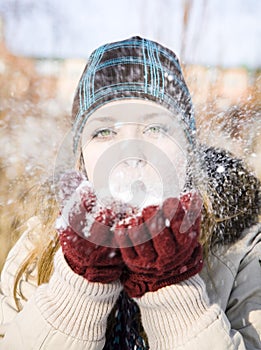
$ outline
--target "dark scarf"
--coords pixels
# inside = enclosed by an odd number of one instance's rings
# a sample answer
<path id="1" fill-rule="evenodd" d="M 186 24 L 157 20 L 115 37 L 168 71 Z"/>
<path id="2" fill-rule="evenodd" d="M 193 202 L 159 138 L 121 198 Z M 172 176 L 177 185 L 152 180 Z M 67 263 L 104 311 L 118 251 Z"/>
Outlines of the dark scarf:
<path id="1" fill-rule="evenodd" d="M 240 236 L 243 230 L 249 227 L 257 222 L 260 209 L 260 182 L 252 173 L 248 171 L 241 160 L 235 158 L 229 153 L 223 150 L 207 147 L 202 145 L 199 150 L 199 160 L 204 174 L 203 181 L 206 181 L 206 187 L 211 200 L 214 213 L 217 218 L 223 219 L 229 217 L 229 219 L 219 222 L 215 227 L 211 239 L 211 245 L 230 243 L 235 242 Z M 120 295 L 109 317 L 107 327 L 105 350 L 140 350 L 149 349 L 147 338 L 142 326 L 139 307 L 133 300 L 128 297 L 124 291 Z"/>

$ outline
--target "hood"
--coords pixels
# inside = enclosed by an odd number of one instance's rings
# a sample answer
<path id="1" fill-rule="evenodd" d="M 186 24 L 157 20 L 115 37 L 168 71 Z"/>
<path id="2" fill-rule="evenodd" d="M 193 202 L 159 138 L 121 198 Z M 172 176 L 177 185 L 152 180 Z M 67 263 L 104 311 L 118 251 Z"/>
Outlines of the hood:
<path id="1" fill-rule="evenodd" d="M 260 182 L 256 176 L 249 170 L 242 160 L 234 157 L 230 152 L 205 145 L 200 145 L 199 150 L 199 160 L 203 173 L 204 185 L 211 203 L 214 216 L 218 221 L 215 225 L 211 239 L 212 244 L 216 243 L 233 242 L 237 240 L 241 235 L 244 229 L 248 228 L 259 221 L 260 207 L 261 200 L 260 195 Z"/>

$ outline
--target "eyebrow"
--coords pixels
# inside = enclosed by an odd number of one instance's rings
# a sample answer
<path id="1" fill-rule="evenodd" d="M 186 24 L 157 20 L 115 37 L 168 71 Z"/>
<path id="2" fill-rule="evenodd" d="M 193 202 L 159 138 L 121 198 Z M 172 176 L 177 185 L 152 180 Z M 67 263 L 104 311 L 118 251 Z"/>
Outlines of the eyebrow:
<path id="1" fill-rule="evenodd" d="M 107 121 L 112 122 L 116 122 L 116 120 L 114 118 L 107 116 L 105 117 L 101 117 L 94 119 L 88 121 L 88 125 L 89 124 L 96 122 L 105 122 Z"/>
<path id="2" fill-rule="evenodd" d="M 151 113 L 149 114 L 144 115 L 144 120 L 149 120 L 147 119 L 158 117 L 164 115 L 168 115 L 164 113 Z"/>

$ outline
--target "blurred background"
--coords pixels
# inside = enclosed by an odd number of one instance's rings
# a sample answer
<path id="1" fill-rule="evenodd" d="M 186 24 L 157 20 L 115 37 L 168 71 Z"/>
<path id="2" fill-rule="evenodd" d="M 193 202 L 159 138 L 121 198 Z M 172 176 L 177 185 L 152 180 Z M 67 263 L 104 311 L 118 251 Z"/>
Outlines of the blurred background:
<path id="1" fill-rule="evenodd" d="M 102 44 L 138 35 L 157 41 L 171 48 L 180 57 L 185 77 L 195 105 L 198 134 L 202 142 L 228 149 L 238 157 L 243 158 L 255 174 L 261 178 L 261 120 L 260 116 L 261 66 L 261 24 L 261 0 L 123 0 L 38 0 L 0 0 L 0 179 L 1 183 L 0 206 L 0 271 L 7 253 L 24 229 L 24 221 L 36 211 L 36 193 L 30 190 L 37 188 L 41 192 L 47 179 L 51 178 L 58 150 L 70 126 L 70 110 L 75 89 L 90 52 Z"/>

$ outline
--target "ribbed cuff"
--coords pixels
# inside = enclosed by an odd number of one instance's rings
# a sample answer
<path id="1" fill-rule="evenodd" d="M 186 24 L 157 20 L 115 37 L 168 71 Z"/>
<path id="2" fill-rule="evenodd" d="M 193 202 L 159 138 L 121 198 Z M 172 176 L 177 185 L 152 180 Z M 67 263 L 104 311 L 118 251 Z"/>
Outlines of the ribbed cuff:
<path id="1" fill-rule="evenodd" d="M 54 263 L 54 272 L 48 284 L 45 284 L 39 287 L 35 296 L 36 300 L 36 304 L 44 318 L 55 328 L 64 333 L 71 336 L 84 341 L 97 342 L 105 337 L 107 318 L 121 291 L 122 287 L 119 281 L 114 282 L 109 284 L 95 283 L 90 282 L 81 276 L 74 273 L 65 261 L 62 251 L 59 249 L 55 256 Z"/>
<path id="2" fill-rule="evenodd" d="M 134 298 L 140 308 L 143 326 L 147 334 L 149 342 L 150 349 L 172 349 L 187 342 L 187 341 L 213 322 L 218 316 L 220 310 L 217 305 L 210 306 L 204 282 L 198 274 L 189 279 L 180 283 L 164 287 L 155 292 L 148 292 L 140 298 Z"/>

